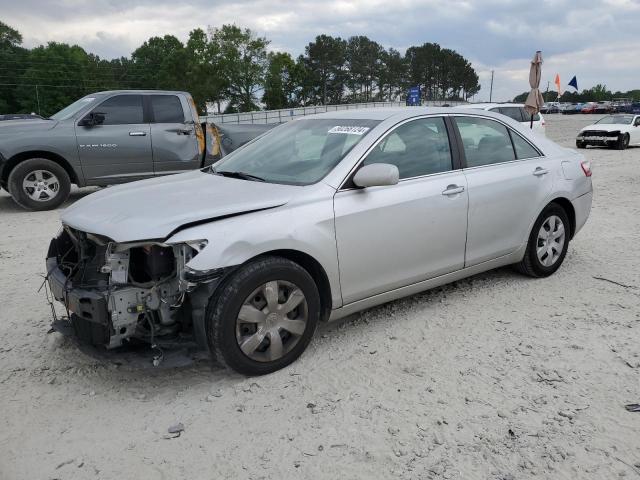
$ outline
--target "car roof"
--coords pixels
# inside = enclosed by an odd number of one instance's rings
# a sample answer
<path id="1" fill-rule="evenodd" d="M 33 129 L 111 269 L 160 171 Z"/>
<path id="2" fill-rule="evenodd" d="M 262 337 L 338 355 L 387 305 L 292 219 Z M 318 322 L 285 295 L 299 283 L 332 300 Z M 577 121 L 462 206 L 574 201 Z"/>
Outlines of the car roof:
<path id="1" fill-rule="evenodd" d="M 160 90 L 146 89 L 142 90 L 131 89 L 127 90 L 112 90 L 95 92 L 90 95 L 122 94 L 184 94 L 189 95 L 189 93 L 184 91 Z"/>
<path id="2" fill-rule="evenodd" d="M 463 108 L 480 109 L 484 109 L 486 110 L 491 108 L 500 107 L 524 107 L 524 104 L 520 103 L 493 103 L 487 102 L 485 103 L 477 103 L 462 105 L 455 106 L 454 108 Z"/>
<path id="3" fill-rule="evenodd" d="M 329 112 L 316 114 L 311 117 L 321 119 L 333 119 L 338 120 L 342 119 L 363 120 L 376 120 L 383 121 L 389 119 L 401 120 L 426 115 L 435 115 L 440 114 L 444 115 L 453 113 L 457 114 L 464 113 L 479 115 L 478 108 L 471 108 L 467 105 L 457 107 L 455 111 L 448 107 L 388 107 L 366 108 L 333 111 Z M 502 118 L 499 114 L 487 111 L 482 114 L 498 118 Z M 303 119 L 310 117 L 301 117 Z"/>

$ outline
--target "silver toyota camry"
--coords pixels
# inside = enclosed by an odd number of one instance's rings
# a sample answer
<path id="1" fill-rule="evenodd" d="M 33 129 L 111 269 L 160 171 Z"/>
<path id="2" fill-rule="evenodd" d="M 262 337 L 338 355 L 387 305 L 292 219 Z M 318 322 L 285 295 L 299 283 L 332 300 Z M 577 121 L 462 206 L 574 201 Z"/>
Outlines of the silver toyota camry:
<path id="1" fill-rule="evenodd" d="M 110 349 L 142 341 L 159 349 L 179 344 L 208 351 L 216 361 L 248 375 L 265 374 L 284 367 L 299 357 L 310 343 L 318 322 L 336 319 L 370 307 L 511 263 L 526 276 L 547 277 L 561 266 L 571 240 L 587 221 L 592 201 L 591 166 L 580 153 L 559 146 L 505 116 L 485 110 L 410 108 L 350 110 L 323 114 L 286 123 L 251 141 L 210 168 L 113 187 L 87 196 L 62 213 L 62 230 L 51 242 L 46 259 L 49 288 L 54 298 L 64 303 L 69 317 L 54 320 L 54 329 L 75 335 L 82 342 Z"/>

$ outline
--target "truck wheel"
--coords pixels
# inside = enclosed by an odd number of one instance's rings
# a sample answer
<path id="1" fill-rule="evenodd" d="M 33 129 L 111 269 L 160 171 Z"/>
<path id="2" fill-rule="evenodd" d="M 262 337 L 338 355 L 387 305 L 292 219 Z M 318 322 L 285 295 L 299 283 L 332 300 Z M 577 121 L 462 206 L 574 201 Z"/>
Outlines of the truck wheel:
<path id="1" fill-rule="evenodd" d="M 25 209 L 38 211 L 55 209 L 66 200 L 70 192 L 71 181 L 65 169 L 51 160 L 40 158 L 34 158 L 20 162 L 11 172 L 8 179 L 8 189 L 14 200 Z"/>
<path id="2" fill-rule="evenodd" d="M 280 257 L 271 256 L 257 259 L 241 267 L 218 290 L 211 299 L 207 311 L 207 337 L 211 353 L 217 362 L 245 375 L 261 375 L 273 372 L 286 366 L 296 360 L 310 343 L 320 317 L 320 299 L 318 289 L 313 279 L 305 269 L 290 260 Z"/>

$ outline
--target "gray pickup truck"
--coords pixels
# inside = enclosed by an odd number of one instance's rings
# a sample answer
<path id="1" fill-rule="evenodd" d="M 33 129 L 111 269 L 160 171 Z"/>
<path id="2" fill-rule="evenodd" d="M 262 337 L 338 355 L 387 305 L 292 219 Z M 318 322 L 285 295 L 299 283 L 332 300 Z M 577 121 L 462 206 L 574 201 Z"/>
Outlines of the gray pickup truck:
<path id="1" fill-rule="evenodd" d="M 268 129 L 273 125 L 249 125 L 220 129 L 212 125 L 201 124 L 191 95 L 185 92 L 127 90 L 99 92 L 83 97 L 47 119 L 24 121 L 4 121 L 0 126 L 0 187 L 8 191 L 18 204 L 30 210 L 48 210 L 58 207 L 69 195 L 71 184 L 79 186 L 105 186 L 201 168 L 217 161 L 220 157 Z"/>

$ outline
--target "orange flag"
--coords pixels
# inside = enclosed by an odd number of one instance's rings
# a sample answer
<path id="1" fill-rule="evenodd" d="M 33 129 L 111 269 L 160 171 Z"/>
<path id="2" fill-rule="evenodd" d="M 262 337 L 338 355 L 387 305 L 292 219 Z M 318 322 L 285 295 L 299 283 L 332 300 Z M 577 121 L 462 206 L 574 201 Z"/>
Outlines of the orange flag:
<path id="1" fill-rule="evenodd" d="M 556 74 L 555 80 L 554 82 L 557 87 L 558 95 L 560 95 L 561 89 L 561 83 L 560 79 L 559 74 Z"/>

